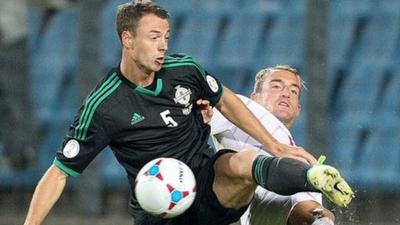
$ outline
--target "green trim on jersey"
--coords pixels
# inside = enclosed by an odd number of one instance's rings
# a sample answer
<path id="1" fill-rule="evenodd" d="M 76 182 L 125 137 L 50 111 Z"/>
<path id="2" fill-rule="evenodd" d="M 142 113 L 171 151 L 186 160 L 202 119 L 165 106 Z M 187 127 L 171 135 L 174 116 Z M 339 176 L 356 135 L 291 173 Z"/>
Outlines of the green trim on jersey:
<path id="1" fill-rule="evenodd" d="M 69 175 L 73 177 L 77 177 L 81 174 L 67 167 L 61 162 L 59 160 L 55 159 L 53 162 L 53 164 L 63 171 Z"/>
<path id="2" fill-rule="evenodd" d="M 152 91 L 145 88 L 141 86 L 137 86 L 135 89 L 135 90 L 144 94 L 150 95 L 152 96 L 156 96 L 161 92 L 163 85 L 162 79 L 158 78 L 157 81 L 156 87 L 155 91 Z"/>
<path id="3" fill-rule="evenodd" d="M 258 155 L 254 161 L 252 168 L 252 172 L 254 179 L 256 182 L 258 184 L 263 187 L 267 186 L 266 185 L 266 180 L 264 174 L 266 166 L 266 163 L 268 163 L 268 158 L 270 157 L 263 155 Z"/>
<path id="4" fill-rule="evenodd" d="M 179 57 L 167 56 L 165 61 L 162 66 L 162 68 L 168 68 L 182 66 L 193 66 L 197 68 L 199 70 L 203 77 L 205 77 L 205 71 L 203 67 L 199 64 L 193 60 L 193 58 L 189 56 Z"/>
<path id="5" fill-rule="evenodd" d="M 87 132 L 91 122 L 94 114 L 98 106 L 109 96 L 118 88 L 122 81 L 117 75 L 117 73 L 113 73 L 96 91 L 91 94 L 84 104 L 84 108 L 80 117 L 79 122 L 75 130 L 74 138 L 81 140 L 85 140 L 86 138 Z"/>

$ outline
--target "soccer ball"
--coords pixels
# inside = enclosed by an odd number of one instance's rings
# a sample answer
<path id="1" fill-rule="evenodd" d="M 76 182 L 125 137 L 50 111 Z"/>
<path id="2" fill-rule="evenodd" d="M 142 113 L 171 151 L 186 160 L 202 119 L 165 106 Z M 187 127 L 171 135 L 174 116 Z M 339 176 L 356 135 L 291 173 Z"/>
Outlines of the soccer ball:
<path id="1" fill-rule="evenodd" d="M 141 207 L 150 214 L 164 218 L 172 218 L 181 214 L 191 206 L 195 198 L 196 192 L 196 183 L 194 175 L 190 168 L 187 165 L 180 161 L 172 158 L 157 158 L 146 164 L 139 172 L 136 178 L 135 185 L 135 191 L 136 197 Z"/>

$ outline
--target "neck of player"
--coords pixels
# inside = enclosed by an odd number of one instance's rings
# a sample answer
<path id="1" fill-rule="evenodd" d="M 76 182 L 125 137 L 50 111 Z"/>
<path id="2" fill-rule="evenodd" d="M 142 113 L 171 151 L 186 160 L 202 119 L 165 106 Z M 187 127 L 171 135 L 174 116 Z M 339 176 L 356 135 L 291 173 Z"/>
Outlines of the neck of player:
<path id="1" fill-rule="evenodd" d="M 147 69 L 136 61 L 128 61 L 124 56 L 121 61 L 120 68 L 122 75 L 128 79 L 131 82 L 138 86 L 146 87 L 153 83 L 155 75 L 155 72 Z"/>

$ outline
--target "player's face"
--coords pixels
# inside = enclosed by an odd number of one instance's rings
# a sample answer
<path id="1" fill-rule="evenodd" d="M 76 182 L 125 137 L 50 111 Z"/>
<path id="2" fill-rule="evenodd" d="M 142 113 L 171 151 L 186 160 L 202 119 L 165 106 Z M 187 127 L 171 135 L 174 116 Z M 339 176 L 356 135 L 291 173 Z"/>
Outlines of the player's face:
<path id="1" fill-rule="evenodd" d="M 169 25 L 168 21 L 157 16 L 153 14 L 149 14 L 142 17 L 139 21 L 136 31 L 136 36 L 132 37 L 131 48 L 129 48 L 129 54 L 132 59 L 137 66 L 143 70 L 147 72 L 155 72 L 160 70 L 161 66 L 165 59 L 165 54 L 168 48 L 169 30 Z"/>
<path id="2" fill-rule="evenodd" d="M 299 115 L 300 111 L 300 105 L 299 101 L 300 93 L 300 81 L 298 77 L 291 72 L 284 70 L 277 70 L 265 77 L 261 93 L 256 96 L 256 101 L 261 104 L 272 113 L 287 126 L 290 128 L 296 119 Z"/>

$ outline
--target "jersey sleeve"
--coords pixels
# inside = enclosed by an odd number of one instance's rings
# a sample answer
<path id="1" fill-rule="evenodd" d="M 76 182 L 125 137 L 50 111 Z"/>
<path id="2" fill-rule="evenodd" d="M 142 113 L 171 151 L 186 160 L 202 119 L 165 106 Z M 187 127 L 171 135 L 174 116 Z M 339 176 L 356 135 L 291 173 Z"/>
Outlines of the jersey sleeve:
<path id="1" fill-rule="evenodd" d="M 233 124 L 228 120 L 214 107 L 213 110 L 213 115 L 210 122 L 211 130 L 211 131 L 210 135 L 214 135 L 219 134 L 225 131 L 230 130 L 233 126 Z"/>
<path id="2" fill-rule="evenodd" d="M 108 145 L 110 138 L 105 125 L 106 118 L 95 111 L 89 111 L 84 106 L 77 115 L 67 134 L 64 139 L 63 144 L 57 152 L 56 157 L 53 163 L 59 168 L 71 176 L 75 177 L 81 174 L 83 171 L 102 149 L 103 149 Z"/>
<path id="3" fill-rule="evenodd" d="M 218 103 L 223 93 L 223 86 L 221 82 L 215 77 L 209 73 L 199 64 L 194 61 L 193 60 L 196 70 L 196 78 L 197 78 L 200 85 L 201 91 L 201 98 L 208 100 L 209 100 L 211 105 L 214 106 Z"/>
<path id="4" fill-rule="evenodd" d="M 268 131 L 270 134 L 274 136 L 276 130 L 279 126 L 279 120 L 270 112 L 258 103 L 245 96 L 239 95 L 240 94 L 237 95 L 246 106 L 255 116 Z"/>
<path id="5" fill-rule="evenodd" d="M 226 131 L 232 130 L 235 126 L 227 119 L 215 108 L 212 109 L 214 113 L 210 121 L 211 131 L 210 135 L 214 135 L 222 133 Z M 251 110 L 254 106 L 251 106 L 252 100 L 244 96 L 237 94 L 237 95 L 242 102 Z M 255 110 L 252 112 L 254 113 L 257 111 Z"/>
<path id="6" fill-rule="evenodd" d="M 203 92 L 204 99 L 205 99 L 209 100 L 211 105 L 214 106 L 218 103 L 223 93 L 223 86 L 221 82 L 216 78 L 210 74 L 206 71 L 205 70 L 204 74 L 201 74 L 200 82 Z"/>

